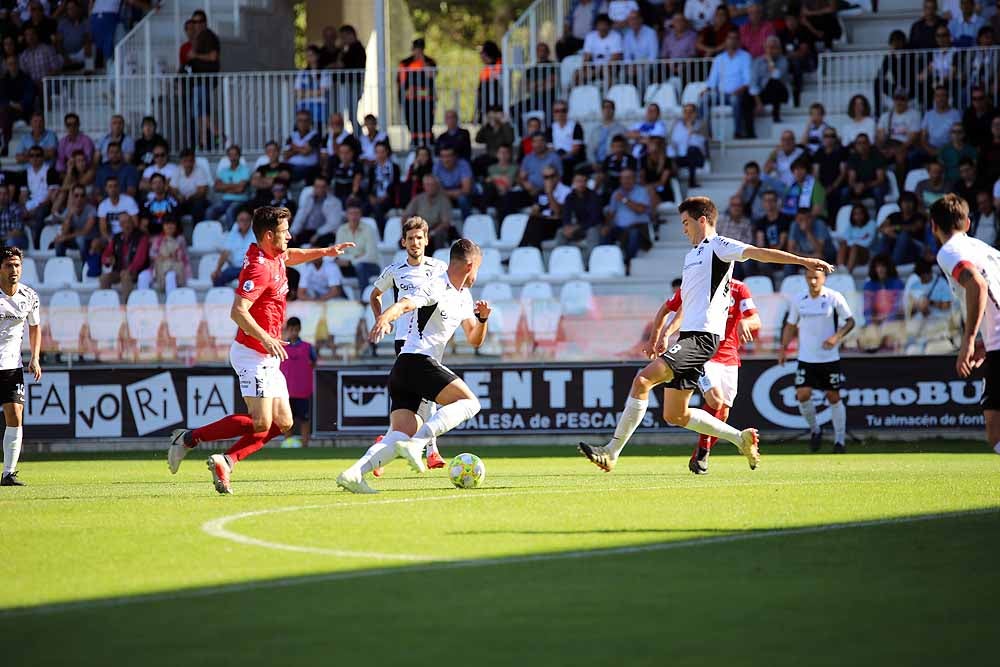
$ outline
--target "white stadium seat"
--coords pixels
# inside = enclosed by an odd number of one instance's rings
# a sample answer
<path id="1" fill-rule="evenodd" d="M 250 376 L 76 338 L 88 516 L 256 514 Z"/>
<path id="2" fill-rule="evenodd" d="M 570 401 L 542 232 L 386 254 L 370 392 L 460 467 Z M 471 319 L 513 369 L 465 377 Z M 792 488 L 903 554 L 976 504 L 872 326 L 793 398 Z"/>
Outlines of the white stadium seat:
<path id="1" fill-rule="evenodd" d="M 510 284 L 499 282 L 488 282 L 482 290 L 480 295 L 480 299 L 485 300 L 491 303 L 498 301 L 513 300 L 513 294 Z"/>
<path id="2" fill-rule="evenodd" d="M 47 288 L 73 287 L 79 284 L 74 263 L 72 259 L 68 257 L 54 257 L 47 261 L 44 268 L 43 279 L 43 285 Z"/>
<path id="3" fill-rule="evenodd" d="M 563 59 L 560 65 L 560 80 L 563 90 L 567 90 L 572 87 L 574 76 L 576 72 L 583 64 L 583 58 L 582 54 L 574 54 Z"/>
<path id="4" fill-rule="evenodd" d="M 490 303 L 492 311 L 490 318 L 490 325 L 488 329 L 488 337 L 502 343 L 513 343 L 516 339 L 521 316 L 522 308 L 521 302 L 516 300 L 503 300 Z"/>
<path id="5" fill-rule="evenodd" d="M 827 277 L 825 285 L 829 288 L 845 295 L 845 296 L 857 291 L 856 283 L 853 277 L 846 273 L 841 272 L 832 274 Z"/>
<path id="6" fill-rule="evenodd" d="M 681 101 L 682 105 L 691 104 L 699 105 L 702 92 L 707 88 L 706 84 L 703 82 L 690 82 L 684 88 Z"/>
<path id="7" fill-rule="evenodd" d="M 305 204 L 306 199 L 312 196 L 314 190 L 313 186 L 309 185 L 304 187 L 303 188 L 299 195 L 297 204 L 299 209 L 303 208 Z"/>
<path id="8" fill-rule="evenodd" d="M 235 336 L 237 327 L 230 317 L 230 313 L 233 302 L 233 289 L 225 287 L 213 287 L 206 292 L 204 300 L 204 316 L 208 329 L 208 334 L 217 344 L 221 344 Z"/>
<path id="9" fill-rule="evenodd" d="M 637 119 L 641 118 L 643 114 L 643 110 L 637 89 L 632 84 L 616 84 L 611 87 L 604 98 L 612 100 L 615 104 L 615 117 L 621 119 Z"/>
<path id="10" fill-rule="evenodd" d="M 660 107 L 662 116 L 679 116 L 681 108 L 677 98 L 677 93 L 673 85 L 669 83 L 664 83 L 659 85 L 651 86 L 647 89 L 645 99 L 646 104 L 655 103 Z"/>
<path id="11" fill-rule="evenodd" d="M 889 187 L 888 192 L 885 196 L 885 202 L 890 203 L 898 202 L 900 194 L 898 183 L 895 173 L 892 169 L 886 169 L 886 175 Z"/>
<path id="12" fill-rule="evenodd" d="M 585 274 L 585 269 L 581 250 L 576 245 L 567 245 L 554 248 L 549 258 L 549 268 L 546 278 L 561 281 L 578 278 Z"/>
<path id="13" fill-rule="evenodd" d="M 30 257 L 24 257 L 22 263 L 22 271 L 20 281 L 29 286 L 37 288 L 40 284 L 36 261 Z"/>
<path id="14" fill-rule="evenodd" d="M 923 180 L 927 179 L 929 176 L 927 169 L 922 168 L 920 169 L 913 169 L 907 173 L 904 184 L 904 190 L 910 192 L 915 191 L 917 185 Z"/>
<path id="15" fill-rule="evenodd" d="M 80 349 L 80 333 L 87 320 L 87 312 L 81 305 L 79 293 L 70 289 L 64 289 L 55 292 L 50 299 L 47 314 L 51 336 L 62 352 L 74 352 Z"/>
<path id="16" fill-rule="evenodd" d="M 525 214 L 517 213 L 506 215 L 501 224 L 499 240 L 495 243 L 495 247 L 502 251 L 508 251 L 517 247 L 520 243 L 527 225 L 529 216 Z"/>
<path id="17" fill-rule="evenodd" d="M 492 217 L 484 214 L 474 214 L 467 217 L 464 222 L 463 231 L 463 236 L 474 242 L 484 248 L 494 246 L 497 242 L 496 227 Z"/>
<path id="18" fill-rule="evenodd" d="M 553 291 L 551 286 L 548 282 L 534 281 L 529 281 L 523 286 L 520 295 L 520 299 L 523 304 L 526 304 L 536 300 L 549 300 L 553 299 Z"/>
<path id="19" fill-rule="evenodd" d="M 203 318 L 203 310 L 197 299 L 197 294 L 192 287 L 176 288 L 167 294 L 165 308 L 171 314 L 166 319 L 168 334 L 175 339 L 179 346 L 193 346 L 197 343 L 198 329 Z"/>
<path id="20" fill-rule="evenodd" d="M 375 219 L 371 217 L 361 217 L 361 223 L 369 226 L 373 231 L 376 239 L 380 238 L 380 234 L 379 232 L 377 223 Z"/>
<path id="21" fill-rule="evenodd" d="M 224 240 L 224 234 L 221 222 L 210 220 L 206 220 L 198 223 L 194 226 L 192 234 L 192 250 L 201 253 L 218 251 Z"/>
<path id="22" fill-rule="evenodd" d="M 402 219 L 398 216 L 394 216 L 386 219 L 384 234 L 382 239 L 379 244 L 379 250 L 385 252 L 391 252 L 400 248 L 400 242 L 402 234 Z"/>
<path id="23" fill-rule="evenodd" d="M 885 203 L 879 209 L 876 218 L 876 222 L 878 226 L 881 226 L 884 221 L 891 215 L 900 211 L 900 207 L 895 203 Z"/>
<path id="24" fill-rule="evenodd" d="M 433 258 L 443 262 L 447 264 L 450 260 L 450 248 L 440 248 L 433 253 Z"/>
<path id="25" fill-rule="evenodd" d="M 784 278 L 781 283 L 779 293 L 790 299 L 798 298 L 807 293 L 808 288 L 804 274 L 794 274 Z"/>
<path id="26" fill-rule="evenodd" d="M 359 303 L 354 301 L 341 299 L 334 299 L 326 302 L 326 319 L 328 335 L 333 339 L 334 343 L 341 351 L 343 356 L 353 356 L 356 351 L 355 346 L 357 339 L 359 323 L 364 316 L 364 307 Z"/>
<path id="27" fill-rule="evenodd" d="M 288 302 L 286 310 L 286 320 L 292 317 L 298 317 L 301 322 L 301 327 L 300 336 L 303 340 L 310 341 L 316 341 L 316 335 L 319 324 L 323 318 L 324 312 L 323 304 L 313 301 L 296 301 Z"/>
<path id="28" fill-rule="evenodd" d="M 536 300 L 523 304 L 527 325 L 536 345 L 540 343 L 552 343 L 557 340 L 562 313 L 560 301 L 552 298 Z"/>
<path id="29" fill-rule="evenodd" d="M 768 294 L 770 295 L 755 296 L 754 300 L 762 323 L 762 327 L 759 333 L 759 340 L 764 341 L 779 340 L 788 306 L 787 301 L 781 294 Z"/>
<path id="30" fill-rule="evenodd" d="M 203 288 L 212 287 L 212 282 L 211 275 L 217 266 L 219 257 L 219 253 L 210 253 L 203 255 L 199 258 L 197 273 L 192 280 L 188 281 L 188 285 L 192 287 Z"/>
<path id="31" fill-rule="evenodd" d="M 483 251 L 483 258 L 478 275 L 478 279 L 486 281 L 503 278 L 504 270 L 502 265 L 500 252 L 495 248 L 485 248 Z"/>
<path id="32" fill-rule="evenodd" d="M 582 280 L 576 280 L 565 283 L 560 290 L 560 302 L 564 313 L 568 315 L 584 315 L 588 313 L 593 306 L 593 289 L 589 282 Z"/>
<path id="33" fill-rule="evenodd" d="M 570 119 L 580 121 L 591 119 L 596 119 L 600 117 L 602 98 L 599 90 L 596 86 L 590 85 L 583 85 L 572 88 L 568 101 L 568 115 Z"/>
<path id="34" fill-rule="evenodd" d="M 773 283 L 770 277 L 764 276 L 748 276 L 742 280 L 754 297 L 766 295 L 774 293 Z"/>
<path id="35" fill-rule="evenodd" d="M 163 310 L 159 303 L 157 293 L 151 289 L 137 289 L 130 292 L 126 307 L 126 320 L 128 325 L 129 337 L 141 344 L 151 344 L 155 346 L 164 317 Z"/>
<path id="36" fill-rule="evenodd" d="M 623 253 L 618 245 L 598 245 L 592 251 L 589 260 L 589 268 L 588 275 L 591 279 L 598 278 L 612 278 L 625 276 L 625 267 Z"/>
<path id="37" fill-rule="evenodd" d="M 123 315 L 118 291 L 109 289 L 100 289 L 94 291 L 90 296 L 87 309 L 87 319 L 91 340 L 97 343 L 98 347 L 114 347 L 118 342 L 123 321 Z"/>
<path id="38" fill-rule="evenodd" d="M 544 267 L 540 250 L 534 247 L 520 247 L 514 249 L 511 254 L 508 269 L 508 279 L 512 281 L 520 281 L 533 280 L 540 277 L 544 274 Z"/>
<path id="39" fill-rule="evenodd" d="M 39 248 L 33 254 L 40 257 L 50 257 L 55 256 L 55 249 L 50 247 L 61 230 L 61 225 L 56 224 L 47 225 L 41 230 Z M 77 246 L 74 244 L 71 246 L 75 249 Z"/>
<path id="40" fill-rule="evenodd" d="M 835 241 L 840 241 L 846 238 L 847 230 L 850 224 L 850 217 L 853 206 L 850 204 L 840 206 L 836 216 L 834 229 L 832 231 L 831 235 Z"/>

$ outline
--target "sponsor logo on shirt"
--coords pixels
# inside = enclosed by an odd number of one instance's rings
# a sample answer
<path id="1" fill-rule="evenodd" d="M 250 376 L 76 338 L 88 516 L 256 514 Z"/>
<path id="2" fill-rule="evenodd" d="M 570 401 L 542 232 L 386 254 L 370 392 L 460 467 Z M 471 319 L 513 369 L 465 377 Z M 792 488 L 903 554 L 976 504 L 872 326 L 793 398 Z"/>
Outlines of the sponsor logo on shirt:
<path id="1" fill-rule="evenodd" d="M 244 292 L 252 292 L 255 286 L 254 281 L 252 280 L 246 280 L 243 284 L 242 288 Z"/>

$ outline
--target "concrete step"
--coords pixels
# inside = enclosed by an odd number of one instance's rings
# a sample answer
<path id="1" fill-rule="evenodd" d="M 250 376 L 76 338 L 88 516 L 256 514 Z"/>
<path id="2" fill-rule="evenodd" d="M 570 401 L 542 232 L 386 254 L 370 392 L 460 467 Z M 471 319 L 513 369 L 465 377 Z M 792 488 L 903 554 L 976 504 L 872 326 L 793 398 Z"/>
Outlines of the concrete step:
<path id="1" fill-rule="evenodd" d="M 900 29 L 908 34 L 911 24 L 920 17 L 920 10 L 918 4 L 914 3 L 908 8 L 900 10 L 881 10 L 876 14 L 865 13 L 854 16 L 845 15 L 840 17 L 845 30 L 846 41 L 851 44 L 869 44 L 876 48 L 887 48 L 889 34 L 896 29 Z"/>

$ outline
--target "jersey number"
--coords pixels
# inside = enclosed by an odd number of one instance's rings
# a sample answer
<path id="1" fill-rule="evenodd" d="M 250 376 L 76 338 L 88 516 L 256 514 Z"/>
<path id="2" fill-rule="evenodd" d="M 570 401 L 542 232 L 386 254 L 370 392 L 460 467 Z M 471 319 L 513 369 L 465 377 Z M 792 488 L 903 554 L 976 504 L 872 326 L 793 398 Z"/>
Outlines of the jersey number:
<path id="1" fill-rule="evenodd" d="M 678 343 L 669 348 L 668 351 L 669 354 L 677 354 L 682 348 L 681 344 Z"/>

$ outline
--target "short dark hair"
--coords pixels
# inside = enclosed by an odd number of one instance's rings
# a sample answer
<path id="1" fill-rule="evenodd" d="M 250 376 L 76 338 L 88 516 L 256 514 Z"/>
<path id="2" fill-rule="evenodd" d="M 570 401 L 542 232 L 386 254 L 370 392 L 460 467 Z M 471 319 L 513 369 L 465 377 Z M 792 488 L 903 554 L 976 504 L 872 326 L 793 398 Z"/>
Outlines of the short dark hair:
<path id="1" fill-rule="evenodd" d="M 205 11 L 200 9 L 194 11 L 191 16 L 191 19 L 195 19 L 197 17 L 207 22 L 207 15 Z"/>
<path id="2" fill-rule="evenodd" d="M 157 126 L 157 122 L 153 116 L 148 115 L 143 117 L 141 121 L 141 125 L 148 123 L 152 124 L 154 126 L 154 130 Z"/>
<path id="3" fill-rule="evenodd" d="M 450 250 L 450 262 L 465 262 L 469 261 L 476 256 L 482 254 L 481 248 L 471 240 L 465 238 L 461 238 L 453 243 Z"/>
<path id="4" fill-rule="evenodd" d="M 361 199 L 356 197 L 352 197 L 347 199 L 344 207 L 345 211 L 352 208 L 363 209 L 363 204 Z"/>
<path id="5" fill-rule="evenodd" d="M 253 213 L 252 229 L 259 243 L 267 232 L 275 232 L 283 220 L 290 220 L 292 216 L 290 210 L 284 207 L 260 206 Z"/>
<path id="6" fill-rule="evenodd" d="M 424 232 L 425 236 L 429 236 L 429 226 L 425 219 L 419 216 L 412 216 L 403 222 L 402 229 L 402 238 L 405 238 L 408 232 L 415 229 L 420 229 Z"/>
<path id="7" fill-rule="evenodd" d="M 64 115 L 64 124 L 68 122 L 71 119 L 75 119 L 78 124 L 80 120 L 79 115 L 73 112 L 70 112 Z"/>
<path id="8" fill-rule="evenodd" d="M 16 257 L 23 263 L 23 253 L 21 249 L 15 246 L 9 245 L 2 245 L 0 248 L 0 265 L 9 259 Z"/>
<path id="9" fill-rule="evenodd" d="M 812 213 L 812 209 L 808 207 L 799 207 L 796 212 L 797 215 L 801 214 L 804 215 L 811 215 Z"/>
<path id="10" fill-rule="evenodd" d="M 121 142 L 116 141 L 112 141 L 108 143 L 107 148 L 109 150 L 113 147 L 121 148 Z"/>
<path id="11" fill-rule="evenodd" d="M 803 156 L 795 159 L 791 165 L 791 169 L 801 168 L 808 171 L 811 165 L 809 159 Z"/>
<path id="12" fill-rule="evenodd" d="M 863 103 L 863 112 L 865 116 L 871 116 L 872 111 L 870 102 L 865 95 L 855 94 L 849 101 L 847 112 L 848 117 L 853 119 L 853 108 L 856 102 L 859 98 Z"/>
<path id="13" fill-rule="evenodd" d="M 165 175 L 159 172 L 156 172 L 151 175 L 150 179 L 149 179 L 151 184 L 153 180 L 154 180 L 158 178 L 166 183 L 166 179 Z"/>
<path id="14" fill-rule="evenodd" d="M 965 229 L 965 222 L 969 216 L 969 207 L 963 198 L 950 192 L 934 202 L 929 209 L 930 218 L 934 224 L 946 234 Z"/>
<path id="15" fill-rule="evenodd" d="M 975 167 L 975 161 L 968 157 L 963 157 L 958 164 L 959 167 L 966 166 L 970 166 Z"/>
<path id="16" fill-rule="evenodd" d="M 705 217 L 710 225 L 714 226 L 718 218 L 718 210 L 716 206 L 709 197 L 701 196 L 693 196 L 686 199 L 679 205 L 678 210 L 681 213 L 688 213 L 688 215 L 696 220 L 701 217 Z"/>
<path id="17" fill-rule="evenodd" d="M 755 161 L 751 160 L 744 165 L 743 170 L 745 171 L 752 168 L 760 171 L 760 165 Z"/>
<path id="18" fill-rule="evenodd" d="M 612 143 L 618 143 L 627 142 L 627 141 L 624 135 L 620 134 L 617 134 L 612 137 L 611 142 Z"/>
<path id="19" fill-rule="evenodd" d="M 610 17 L 608 13 L 601 13 L 596 16 L 594 20 L 594 25 L 601 22 L 605 22 L 609 24 L 613 24 Z"/>
<path id="20" fill-rule="evenodd" d="M 301 322 L 300 318 L 293 316 L 288 319 L 286 325 L 289 327 L 297 327 L 301 328 Z"/>
<path id="21" fill-rule="evenodd" d="M 881 264 L 885 266 L 887 271 L 887 278 L 891 279 L 898 278 L 898 272 L 896 267 L 888 255 L 880 254 L 873 257 L 869 266 L 869 279 L 876 282 L 879 280 L 877 274 L 876 267 Z"/>
<path id="22" fill-rule="evenodd" d="M 182 159 L 189 157 L 194 158 L 195 156 L 195 151 L 189 147 L 182 150 L 179 155 L 179 158 Z"/>
<path id="23" fill-rule="evenodd" d="M 824 105 L 818 102 L 812 103 L 809 108 L 809 111 L 818 110 L 825 114 L 825 109 Z"/>

